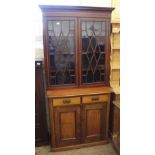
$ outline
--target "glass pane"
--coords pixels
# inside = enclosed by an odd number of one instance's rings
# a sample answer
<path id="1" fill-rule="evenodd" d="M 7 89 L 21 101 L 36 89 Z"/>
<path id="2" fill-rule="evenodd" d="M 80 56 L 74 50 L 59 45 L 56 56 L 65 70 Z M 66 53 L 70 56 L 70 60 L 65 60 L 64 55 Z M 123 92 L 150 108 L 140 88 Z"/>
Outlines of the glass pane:
<path id="1" fill-rule="evenodd" d="M 74 34 L 69 33 L 68 41 L 69 39 L 68 44 L 68 45 L 70 48 L 70 53 L 73 54 L 74 54 L 74 36 L 71 36 Z"/>
<path id="2" fill-rule="evenodd" d="M 69 23 L 70 25 L 70 30 L 74 30 L 74 21 L 70 21 Z"/>
<path id="3" fill-rule="evenodd" d="M 53 29 L 52 24 L 52 22 L 50 20 L 48 23 L 48 30 L 52 30 Z"/>
<path id="4" fill-rule="evenodd" d="M 51 81 L 51 85 L 57 85 L 70 84 L 74 84 L 75 82 L 75 58 L 74 53 L 75 55 L 74 38 L 74 32 L 75 34 L 74 25 L 74 21 L 65 20 L 67 21 L 61 20 L 62 21 L 51 20 L 53 21 L 48 21 L 48 47 L 49 55 L 50 71 Z"/>
<path id="5" fill-rule="evenodd" d="M 82 83 L 103 82 L 104 80 L 104 74 L 105 56 L 105 22 L 101 21 L 82 21 L 81 24 L 82 34 L 81 38 L 82 48 Z"/>
<path id="6" fill-rule="evenodd" d="M 86 22 L 86 30 L 88 34 L 88 36 L 92 36 L 93 30 L 92 32 L 93 26 L 93 22 Z"/>
<path id="7" fill-rule="evenodd" d="M 64 36 L 68 36 L 69 30 L 69 22 L 67 21 L 62 21 L 62 31 L 64 35 Z"/>
<path id="8" fill-rule="evenodd" d="M 82 30 L 86 30 L 86 23 L 82 22 Z"/>

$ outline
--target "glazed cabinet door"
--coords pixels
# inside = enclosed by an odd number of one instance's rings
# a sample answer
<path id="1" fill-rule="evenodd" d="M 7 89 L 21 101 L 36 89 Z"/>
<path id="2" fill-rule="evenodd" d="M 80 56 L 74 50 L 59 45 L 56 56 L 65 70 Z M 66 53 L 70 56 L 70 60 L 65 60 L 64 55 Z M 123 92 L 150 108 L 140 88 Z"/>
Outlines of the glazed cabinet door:
<path id="1" fill-rule="evenodd" d="M 47 18 L 44 27 L 46 27 L 46 33 L 45 31 L 46 37 L 46 50 L 45 55 L 46 61 L 47 67 L 46 65 L 46 70 L 48 86 L 53 88 L 60 87 L 73 86 L 77 85 L 77 72 L 76 65 L 77 67 L 76 52 L 77 48 L 76 44 L 76 34 L 77 28 L 76 19 L 67 17 L 66 18 L 56 17 L 50 17 L 52 18 Z"/>
<path id="2" fill-rule="evenodd" d="M 96 141 L 105 140 L 106 134 L 106 103 L 91 103 L 89 104 L 85 104 L 83 107 L 82 131 L 83 135 L 83 141 L 87 143 L 88 142 L 92 142 Z"/>
<path id="3" fill-rule="evenodd" d="M 107 34 L 108 26 L 107 24 L 109 22 L 105 20 L 101 18 L 102 19 L 97 19 L 89 18 L 91 19 L 85 18 L 87 19 L 80 19 L 80 60 L 81 62 L 80 71 L 81 69 L 80 74 L 81 75 L 80 82 L 81 85 L 107 85 L 108 71 L 107 65 L 109 60 L 108 57 L 109 50 L 108 49 L 108 32 Z"/>
<path id="4" fill-rule="evenodd" d="M 54 110 L 55 121 L 54 119 L 55 126 L 56 138 L 56 142 L 57 146 L 62 146 L 78 144 L 80 143 L 80 106 L 78 105 L 76 106 L 67 106 L 55 107 Z"/>

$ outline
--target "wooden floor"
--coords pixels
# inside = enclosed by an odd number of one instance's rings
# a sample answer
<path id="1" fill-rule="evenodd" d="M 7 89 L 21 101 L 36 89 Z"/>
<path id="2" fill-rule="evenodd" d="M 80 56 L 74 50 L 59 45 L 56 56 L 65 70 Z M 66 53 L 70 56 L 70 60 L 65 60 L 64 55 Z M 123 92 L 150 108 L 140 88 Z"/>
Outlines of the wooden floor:
<path id="1" fill-rule="evenodd" d="M 38 147 L 35 148 L 36 155 L 117 155 L 114 149 L 113 148 L 111 143 L 104 145 L 100 145 L 91 147 L 87 147 L 79 149 L 70 150 L 68 151 L 54 152 L 50 152 L 50 146 L 46 146 Z"/>

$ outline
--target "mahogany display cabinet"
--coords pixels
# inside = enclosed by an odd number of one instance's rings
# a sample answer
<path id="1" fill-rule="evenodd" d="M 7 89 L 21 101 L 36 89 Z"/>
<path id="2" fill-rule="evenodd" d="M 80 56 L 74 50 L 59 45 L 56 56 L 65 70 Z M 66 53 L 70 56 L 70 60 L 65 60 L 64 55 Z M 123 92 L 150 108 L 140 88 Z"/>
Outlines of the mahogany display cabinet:
<path id="1" fill-rule="evenodd" d="M 51 143 L 51 148 L 53 151 L 57 151 L 75 148 L 79 148 L 85 146 L 90 146 L 108 142 L 108 128 L 110 100 L 110 94 L 112 90 L 109 86 L 110 58 L 110 34 L 111 26 L 110 28 L 111 14 L 113 8 L 93 7 L 63 6 L 48 6 L 42 5 L 41 7 L 43 18 L 43 31 L 44 51 L 45 71 L 46 75 L 47 93 L 49 109 L 50 119 Z"/>

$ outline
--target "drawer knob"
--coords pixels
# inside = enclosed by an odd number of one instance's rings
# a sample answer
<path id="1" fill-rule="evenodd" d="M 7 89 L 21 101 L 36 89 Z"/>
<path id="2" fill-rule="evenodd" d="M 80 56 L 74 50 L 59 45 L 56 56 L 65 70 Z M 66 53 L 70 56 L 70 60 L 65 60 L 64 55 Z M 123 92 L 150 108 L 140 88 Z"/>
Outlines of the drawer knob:
<path id="1" fill-rule="evenodd" d="M 94 97 L 93 99 L 92 97 L 92 101 L 98 101 L 100 99 L 98 97 Z"/>
<path id="2" fill-rule="evenodd" d="M 70 100 L 63 100 L 64 105 L 65 104 L 69 104 L 70 102 Z"/>

